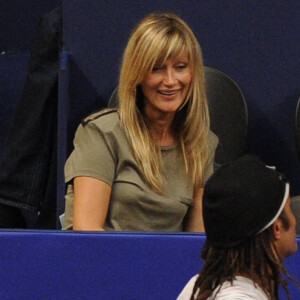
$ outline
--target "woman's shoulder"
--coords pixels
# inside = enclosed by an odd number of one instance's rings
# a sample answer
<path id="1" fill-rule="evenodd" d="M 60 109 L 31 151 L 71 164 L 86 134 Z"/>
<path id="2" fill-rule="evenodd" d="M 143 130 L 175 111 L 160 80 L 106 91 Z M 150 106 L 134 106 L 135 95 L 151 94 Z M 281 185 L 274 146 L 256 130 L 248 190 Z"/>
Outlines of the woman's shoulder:
<path id="1" fill-rule="evenodd" d="M 81 125 L 84 127 L 90 123 L 101 122 L 113 122 L 118 120 L 118 113 L 116 108 L 106 108 L 91 114 L 82 120 Z"/>
<path id="2" fill-rule="evenodd" d="M 102 131 L 110 131 L 120 125 L 120 121 L 118 112 L 116 108 L 106 108 L 92 114 L 88 116 L 84 119 L 82 120 L 81 125 L 84 128 L 94 128 L 99 129 Z"/>

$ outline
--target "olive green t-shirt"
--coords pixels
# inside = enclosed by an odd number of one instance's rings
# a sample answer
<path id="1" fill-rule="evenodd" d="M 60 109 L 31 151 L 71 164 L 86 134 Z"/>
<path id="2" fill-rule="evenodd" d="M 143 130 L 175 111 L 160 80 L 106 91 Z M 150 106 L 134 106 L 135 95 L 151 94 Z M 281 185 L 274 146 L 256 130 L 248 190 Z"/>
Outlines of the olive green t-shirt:
<path id="1" fill-rule="evenodd" d="M 117 111 L 110 111 L 90 116 L 89 120 L 79 126 L 74 139 L 74 149 L 67 161 L 65 167 L 65 180 L 67 184 L 66 205 L 63 229 L 72 229 L 74 196 L 73 189 L 73 179 L 77 176 L 88 176 L 102 180 L 112 187 L 112 191 L 109 208 L 105 225 L 105 230 L 128 231 L 183 231 L 183 221 L 188 209 L 193 204 L 193 187 L 189 178 L 186 174 L 184 162 L 181 150 L 178 144 L 161 148 L 165 180 L 164 195 L 160 195 L 153 191 L 144 178 L 143 174 L 134 157 L 131 146 L 121 125 Z M 212 173 L 215 149 L 217 145 L 217 137 L 211 132 L 210 137 L 210 155 L 205 167 L 205 182 Z"/>

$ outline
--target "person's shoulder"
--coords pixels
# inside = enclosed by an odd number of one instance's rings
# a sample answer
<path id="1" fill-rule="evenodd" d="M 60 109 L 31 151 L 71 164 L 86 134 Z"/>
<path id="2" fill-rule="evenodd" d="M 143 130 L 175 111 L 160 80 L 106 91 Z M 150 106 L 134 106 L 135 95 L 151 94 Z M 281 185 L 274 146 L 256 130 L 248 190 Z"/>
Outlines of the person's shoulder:
<path id="1" fill-rule="evenodd" d="M 82 120 L 81 124 L 84 128 L 85 127 L 89 125 L 95 125 L 98 127 L 105 127 L 110 128 L 117 124 L 119 124 L 119 118 L 118 113 L 116 108 L 106 108 L 108 109 L 103 109 L 88 116 L 84 119 Z"/>
<path id="2" fill-rule="evenodd" d="M 235 281 L 234 279 L 232 283 L 227 281 L 228 282 L 223 283 L 220 289 L 221 290 L 215 289 L 219 291 L 218 292 L 215 297 L 214 299 L 219 300 L 226 300 L 224 299 L 233 300 L 237 299 L 254 300 L 267 300 L 268 298 L 267 296 L 260 287 L 256 285 L 253 281 L 247 278 L 240 276 L 236 276 Z"/>
<path id="3" fill-rule="evenodd" d="M 184 287 L 180 294 L 178 295 L 177 300 L 189 300 L 191 297 L 194 286 L 197 279 L 199 275 L 200 274 L 196 274 L 190 279 Z"/>

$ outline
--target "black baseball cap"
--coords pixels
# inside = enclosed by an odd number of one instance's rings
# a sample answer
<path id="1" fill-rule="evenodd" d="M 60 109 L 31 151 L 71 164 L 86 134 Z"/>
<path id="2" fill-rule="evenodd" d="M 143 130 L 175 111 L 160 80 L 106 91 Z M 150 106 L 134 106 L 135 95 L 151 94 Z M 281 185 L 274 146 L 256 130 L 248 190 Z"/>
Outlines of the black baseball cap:
<path id="1" fill-rule="evenodd" d="M 244 155 L 237 159 L 220 167 L 211 177 L 205 185 L 203 199 L 203 216 L 205 229 L 208 243 L 216 247 L 221 247 L 226 248 L 235 246 L 268 228 L 279 216 L 289 196 L 289 185 L 283 174 L 266 165 L 254 155 Z"/>

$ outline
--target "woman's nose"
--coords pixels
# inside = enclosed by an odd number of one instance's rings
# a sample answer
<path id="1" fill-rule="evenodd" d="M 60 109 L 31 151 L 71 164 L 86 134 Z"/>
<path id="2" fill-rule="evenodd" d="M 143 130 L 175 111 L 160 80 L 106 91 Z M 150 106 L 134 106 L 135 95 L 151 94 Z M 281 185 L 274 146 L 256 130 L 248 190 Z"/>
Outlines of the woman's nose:
<path id="1" fill-rule="evenodd" d="M 175 84 L 176 80 L 176 76 L 174 70 L 170 68 L 171 69 L 167 68 L 164 73 L 164 81 L 163 79 L 164 84 L 168 85 L 172 85 Z"/>

